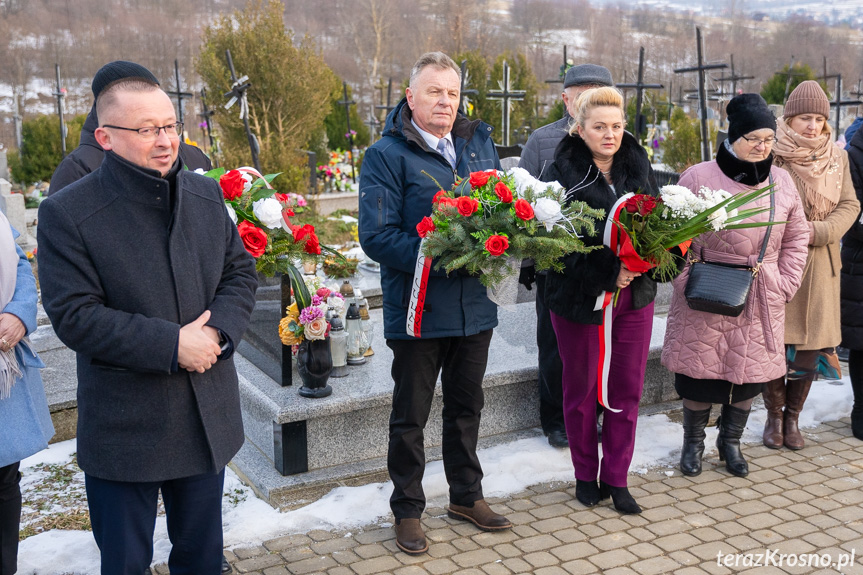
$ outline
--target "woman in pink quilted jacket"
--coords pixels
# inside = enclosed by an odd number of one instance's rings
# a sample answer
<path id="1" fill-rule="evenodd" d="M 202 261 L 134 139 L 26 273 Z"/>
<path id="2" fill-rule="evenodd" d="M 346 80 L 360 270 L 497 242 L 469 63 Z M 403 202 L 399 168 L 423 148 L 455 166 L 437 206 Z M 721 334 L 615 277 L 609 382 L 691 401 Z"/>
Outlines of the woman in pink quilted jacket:
<path id="1" fill-rule="evenodd" d="M 772 147 L 775 141 L 776 120 L 763 99 L 758 94 L 742 94 L 732 98 L 727 107 L 729 125 L 728 138 L 719 148 L 716 160 L 695 165 L 682 174 L 679 183 L 695 192 L 703 187 L 735 193 L 766 186 L 772 177 L 774 184 L 774 221 L 782 223 L 771 226 L 706 233 L 693 239 L 689 257 L 709 262 L 755 266 L 769 228 L 770 232 L 764 257 L 753 283 L 743 313 L 735 318 L 688 308 L 684 292 L 689 277 L 690 263 L 674 281 L 661 362 L 675 374 L 675 388 L 683 399 L 684 437 L 680 468 L 685 475 L 694 476 L 701 473 L 705 434 L 712 404 L 722 404 L 717 443 L 720 460 L 725 460 L 727 471 L 738 476 L 748 475 L 748 465 L 740 450 L 740 441 L 753 401 L 765 383 L 784 378 L 786 370 L 784 348 L 784 320 L 786 303 L 792 299 L 800 284 L 807 255 L 809 232 L 802 206 L 795 185 L 786 171 L 773 165 Z M 750 221 L 767 221 L 771 215 L 766 211 L 753 217 Z M 770 198 L 761 198 L 754 206 L 770 208 Z"/>

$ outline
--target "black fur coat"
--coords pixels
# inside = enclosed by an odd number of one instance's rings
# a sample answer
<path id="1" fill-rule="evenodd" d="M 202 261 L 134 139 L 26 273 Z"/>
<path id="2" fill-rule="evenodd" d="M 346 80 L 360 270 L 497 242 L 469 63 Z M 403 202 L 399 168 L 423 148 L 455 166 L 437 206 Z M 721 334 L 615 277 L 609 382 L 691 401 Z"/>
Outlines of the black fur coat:
<path id="1" fill-rule="evenodd" d="M 608 184 L 593 160 L 590 150 L 579 136 L 565 136 L 558 146 L 548 179 L 555 179 L 569 191 L 569 200 L 583 201 L 592 207 L 602 209 L 608 214 L 618 198 L 630 192 L 656 195 L 658 191 L 651 166 L 645 151 L 631 134 L 625 131 L 619 151 L 614 155 L 611 172 L 614 189 Z M 596 299 L 603 291 L 615 291 L 621 263 L 618 257 L 607 247 L 603 246 L 586 254 L 571 254 L 564 258 L 565 268 L 563 273 L 548 272 L 544 295 L 546 306 L 556 314 L 577 323 L 601 324 L 601 312 L 593 310 Z M 633 289 L 633 302 L 636 309 L 647 306 L 656 296 L 656 282 L 646 274 L 635 279 L 629 289 Z M 603 222 L 599 222 L 596 236 L 583 238 L 587 245 L 602 245 Z"/>

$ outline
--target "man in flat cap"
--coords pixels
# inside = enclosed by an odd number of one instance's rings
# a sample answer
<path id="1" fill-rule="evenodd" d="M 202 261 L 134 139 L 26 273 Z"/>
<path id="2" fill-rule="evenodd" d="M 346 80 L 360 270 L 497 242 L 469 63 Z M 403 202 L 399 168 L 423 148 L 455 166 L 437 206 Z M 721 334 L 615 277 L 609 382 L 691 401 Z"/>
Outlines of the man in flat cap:
<path id="1" fill-rule="evenodd" d="M 563 448 L 568 446 L 562 407 L 562 364 L 559 355 L 556 337 L 543 296 L 545 277 L 544 272 L 536 275 L 536 299 L 540 410 L 541 426 L 551 446 Z M 532 176 L 542 179 L 553 161 L 556 147 L 568 131 L 575 102 L 580 94 L 591 88 L 614 85 L 610 71 L 604 67 L 592 64 L 583 64 L 567 69 L 564 81 L 564 89 L 561 95 L 565 109 L 563 118 L 540 128 L 531 134 L 521 155 L 519 167 L 526 169 Z"/>

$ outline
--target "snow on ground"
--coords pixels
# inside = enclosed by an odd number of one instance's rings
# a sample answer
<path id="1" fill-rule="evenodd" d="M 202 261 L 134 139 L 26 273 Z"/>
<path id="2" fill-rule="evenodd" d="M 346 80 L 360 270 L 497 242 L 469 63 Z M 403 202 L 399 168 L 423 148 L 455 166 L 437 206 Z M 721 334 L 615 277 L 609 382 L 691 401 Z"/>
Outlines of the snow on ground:
<path id="1" fill-rule="evenodd" d="M 299 509 L 281 513 L 261 500 L 228 468 L 223 501 L 223 519 L 226 548 L 248 547 L 285 534 L 305 532 L 314 529 L 345 531 L 390 524 L 389 496 L 392 488 L 389 482 L 353 487 L 338 487 L 317 501 Z M 557 481 L 572 482 L 573 474 L 568 451 L 551 448 L 543 437 L 534 437 L 481 450 L 479 454 L 485 472 L 484 491 L 488 497 L 499 497 L 517 493 L 532 485 Z M 50 530 L 21 541 L 19 556 L 19 575 L 96 575 L 99 571 L 98 550 L 90 532 Z M 681 427 L 663 414 L 639 417 L 634 457 L 630 468 L 633 473 L 645 473 L 650 469 L 664 468 L 668 474 L 675 469 L 682 439 Z M 814 427 L 824 421 L 833 421 L 849 416 L 853 399 L 848 377 L 838 386 L 823 381 L 815 382 L 800 419 L 801 428 Z M 32 468 L 37 465 L 66 463 L 71 459 L 76 447 L 74 439 L 56 444 L 22 463 L 24 490 L 34 482 Z M 447 488 L 441 461 L 428 463 L 423 484 L 430 505 L 446 505 Z M 154 563 L 166 563 L 170 549 L 164 517 L 160 516 L 156 523 Z M 746 443 L 756 444 L 760 442 L 766 411 L 761 406 L 752 412 L 743 438 Z M 715 453 L 716 428 L 709 428 L 705 456 Z"/>

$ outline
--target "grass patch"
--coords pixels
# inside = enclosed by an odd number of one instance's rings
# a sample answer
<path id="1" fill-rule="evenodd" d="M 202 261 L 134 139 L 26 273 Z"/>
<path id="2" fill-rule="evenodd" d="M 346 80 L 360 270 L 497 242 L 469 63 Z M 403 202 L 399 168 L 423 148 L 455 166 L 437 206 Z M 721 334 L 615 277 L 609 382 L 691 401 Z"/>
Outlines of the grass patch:
<path id="1" fill-rule="evenodd" d="M 358 211 L 339 210 L 327 216 L 322 216 L 315 213 L 310 210 L 308 210 L 299 217 L 297 217 L 297 223 L 313 225 L 321 243 L 330 246 L 340 246 L 354 240 L 354 229 L 357 223 L 347 223 L 339 219 L 334 219 L 346 214 L 357 219 Z"/>
<path id="2" fill-rule="evenodd" d="M 22 480 L 22 490 L 23 500 L 21 524 L 18 537 L 22 540 L 51 529 L 78 530 L 92 530 L 87 506 L 83 473 L 77 465 L 77 461 L 75 457 L 63 464 L 41 464 L 25 470 Z"/>

